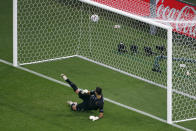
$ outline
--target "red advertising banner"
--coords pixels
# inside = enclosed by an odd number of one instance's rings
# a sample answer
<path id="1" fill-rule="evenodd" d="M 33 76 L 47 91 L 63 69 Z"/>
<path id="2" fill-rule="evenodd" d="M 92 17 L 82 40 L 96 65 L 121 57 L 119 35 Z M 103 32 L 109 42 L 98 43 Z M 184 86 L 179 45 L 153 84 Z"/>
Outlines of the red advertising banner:
<path id="1" fill-rule="evenodd" d="M 174 31 L 191 37 L 196 38 L 196 7 L 194 6 L 189 5 L 185 3 L 180 2 L 176 0 L 156 0 L 156 6 L 157 4 L 156 13 L 156 17 L 159 19 L 169 21 L 176 21 L 174 22 L 169 22 L 169 24 L 173 27 Z M 187 22 L 185 23 L 179 23 L 183 21 Z"/>
<path id="2" fill-rule="evenodd" d="M 142 16 L 151 16 L 151 13 L 153 12 L 150 12 L 153 7 L 157 7 L 155 8 L 156 12 L 156 18 L 160 20 L 161 21 L 168 21 L 163 23 L 168 24 L 172 26 L 174 31 L 178 32 L 178 33 L 186 35 L 191 37 L 196 38 L 196 7 L 194 6 L 189 5 L 185 3 L 180 2 L 176 0 L 155 0 L 157 1 L 153 4 L 154 5 L 150 4 L 150 0 L 92 0 L 94 1 L 111 7 L 128 12 L 134 14 Z M 182 23 L 182 21 L 187 21 L 184 23 Z M 171 21 L 173 22 L 168 22 Z"/>
<path id="3" fill-rule="evenodd" d="M 108 6 L 121 10 L 134 14 L 136 14 L 142 16 L 149 16 L 150 12 L 150 3 L 145 1 L 139 0 L 92 0 L 94 1 Z"/>

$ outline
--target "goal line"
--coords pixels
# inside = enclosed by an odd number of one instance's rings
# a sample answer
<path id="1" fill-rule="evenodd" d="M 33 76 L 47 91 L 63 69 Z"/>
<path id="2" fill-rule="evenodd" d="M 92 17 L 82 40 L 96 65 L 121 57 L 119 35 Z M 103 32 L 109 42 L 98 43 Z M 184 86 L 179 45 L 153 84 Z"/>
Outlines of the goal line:
<path id="1" fill-rule="evenodd" d="M 108 68 L 112 70 L 116 71 L 129 76 L 137 79 L 140 80 L 144 81 L 148 83 L 162 88 L 167 89 L 167 87 L 165 86 L 154 82 L 143 78 L 132 74 L 126 72 L 110 66 L 104 64 L 90 59 L 86 57 L 79 55 L 73 55 L 71 56 L 63 57 L 51 59 L 39 61 L 27 63 L 19 64 L 21 65 L 36 64 L 47 62 L 49 62 L 53 61 L 66 59 L 70 58 L 77 57 L 82 59 L 96 64 L 102 66 L 106 68 Z M 196 96 L 189 95 L 189 94 L 178 91 L 175 89 L 171 90 L 175 93 L 188 97 L 192 99 L 196 100 Z M 177 121 L 175 122 L 180 122 L 184 120 L 179 120 L 181 121 Z M 191 118 L 190 120 L 192 120 Z"/>

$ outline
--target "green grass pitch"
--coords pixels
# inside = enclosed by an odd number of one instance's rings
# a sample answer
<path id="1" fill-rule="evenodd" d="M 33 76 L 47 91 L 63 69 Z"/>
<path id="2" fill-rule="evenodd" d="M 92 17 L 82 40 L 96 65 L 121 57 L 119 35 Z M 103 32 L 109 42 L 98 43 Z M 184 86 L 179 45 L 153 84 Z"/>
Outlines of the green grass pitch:
<path id="1" fill-rule="evenodd" d="M 150 131 L 164 130 L 173 131 L 181 130 L 161 122 L 142 115 L 107 102 L 105 102 L 105 115 L 103 119 L 96 122 L 91 122 L 87 117 L 97 112 L 88 112 L 80 113 L 71 111 L 69 107 L 65 104 L 67 100 L 71 100 L 80 101 L 71 89 L 47 80 L 28 73 L 6 65 L 1 63 L 0 64 L 0 130 L 5 131 L 18 131 L 25 130 L 32 131 L 37 130 L 58 131 L 65 130 L 69 131 L 82 130 L 98 130 L 131 131 L 129 130 L 140 131 L 146 130 Z M 93 89 L 97 86 L 101 86 L 104 92 L 104 96 L 113 100 L 117 101 L 126 105 L 131 106 L 162 118 L 166 119 L 166 90 L 157 87 L 105 68 L 78 58 L 72 58 L 65 60 L 45 63 L 25 66 L 25 67 L 48 76 L 62 81 L 59 76 L 60 73 L 65 73 L 81 88 Z M 3 59 L 12 62 L 12 0 L 0 2 L 0 51 L 0 59 Z M 190 129 L 196 130 L 195 121 L 191 121 L 180 123 L 178 124 Z M 124 58 L 128 56 L 120 56 L 120 58 Z"/>
<path id="2" fill-rule="evenodd" d="M 69 130 L 69 131 L 82 130 L 88 131 L 95 130 L 116 130 L 114 131 L 123 130 L 133 130 L 137 131 L 144 130 L 154 131 L 159 130 L 165 131 L 166 130 L 176 131 L 180 129 L 178 129 L 145 116 L 139 114 L 107 102 L 105 102 L 105 114 L 104 118 L 98 121 L 94 122 L 88 120 L 88 117 L 93 114 L 97 114 L 94 111 L 90 112 L 86 112 L 80 113 L 71 111 L 69 107 L 66 105 L 66 101 L 71 99 L 72 100 L 80 101 L 71 89 L 55 83 L 20 70 L 14 68 L 1 63 L 0 66 L 1 76 L 1 80 L 0 82 L 2 86 L 0 88 L 0 114 L 1 112 L 0 121 L 0 126 L 1 130 L 6 131 L 10 131 L 12 130 L 17 131 L 26 130 L 31 131 L 35 130 L 40 131 L 46 130 L 50 131 L 54 131 Z M 76 82 L 84 81 L 81 79 L 77 79 Z M 90 86 L 85 86 L 87 88 L 93 88 Z M 70 76 L 75 77 L 71 76 L 76 73 L 74 73 Z"/>

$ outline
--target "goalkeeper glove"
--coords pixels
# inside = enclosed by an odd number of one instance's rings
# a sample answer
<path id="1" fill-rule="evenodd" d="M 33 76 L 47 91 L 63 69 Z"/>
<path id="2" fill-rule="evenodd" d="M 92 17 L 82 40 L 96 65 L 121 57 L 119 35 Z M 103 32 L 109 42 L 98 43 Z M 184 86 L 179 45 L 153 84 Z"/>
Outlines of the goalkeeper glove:
<path id="1" fill-rule="evenodd" d="M 90 120 L 95 121 L 99 119 L 99 117 L 95 116 L 89 116 L 89 118 Z"/>

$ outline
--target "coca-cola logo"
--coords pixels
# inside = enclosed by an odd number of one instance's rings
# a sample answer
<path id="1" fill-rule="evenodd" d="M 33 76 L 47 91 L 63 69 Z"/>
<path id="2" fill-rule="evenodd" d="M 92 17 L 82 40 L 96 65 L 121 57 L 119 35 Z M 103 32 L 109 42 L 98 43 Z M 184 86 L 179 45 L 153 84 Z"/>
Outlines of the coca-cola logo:
<path id="1" fill-rule="evenodd" d="M 156 15 L 157 13 L 157 18 L 168 22 L 165 23 L 170 25 L 175 29 L 173 30 L 196 38 L 196 12 L 195 8 L 191 7 L 192 6 L 185 5 L 181 7 L 179 8 L 181 9 L 171 8 L 170 5 L 166 5 L 164 2 L 164 0 L 156 0 L 157 8 Z"/>
<path id="2" fill-rule="evenodd" d="M 165 21 L 169 21 L 164 23 L 172 26 L 174 31 L 179 33 L 182 34 L 196 38 L 196 7 L 190 6 L 187 4 L 180 2 L 176 0 L 156 0 L 156 17 L 161 20 L 160 21 L 164 20 Z M 150 4 L 149 3 L 153 1 L 149 0 L 144 0 L 140 1 L 136 0 L 92 0 L 99 3 L 118 9 L 134 14 L 136 14 L 142 16 L 150 16 L 154 18 L 155 11 L 153 10 L 155 9 L 154 2 Z M 182 21 L 187 21 L 184 23 L 182 23 Z M 150 8 L 151 10 L 148 9 Z"/>
<path id="3" fill-rule="evenodd" d="M 158 4 L 160 0 L 156 0 L 156 6 Z M 162 0 L 162 2 L 163 4 L 164 0 Z"/>

